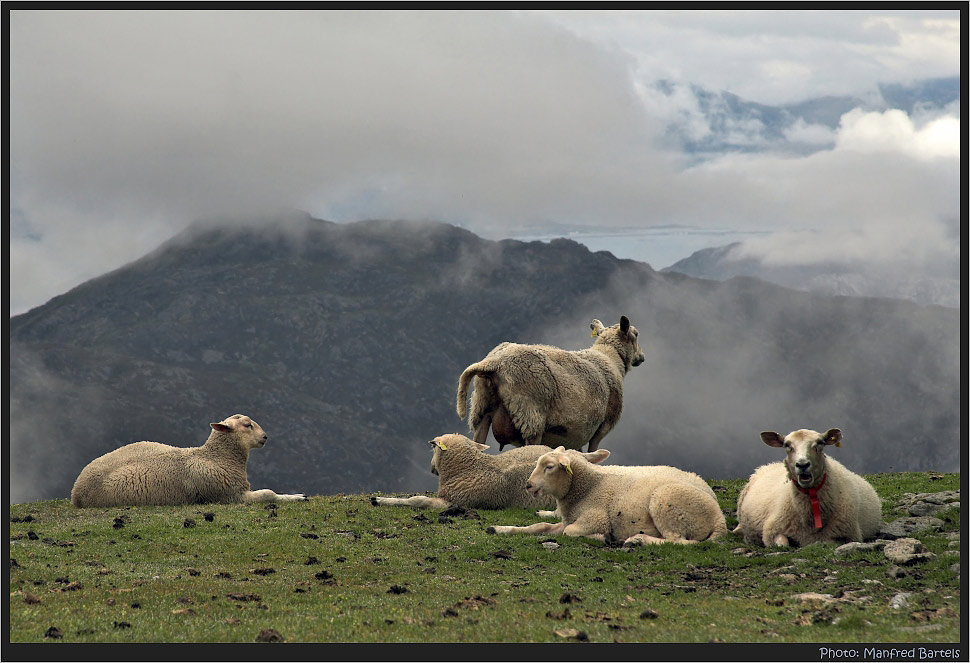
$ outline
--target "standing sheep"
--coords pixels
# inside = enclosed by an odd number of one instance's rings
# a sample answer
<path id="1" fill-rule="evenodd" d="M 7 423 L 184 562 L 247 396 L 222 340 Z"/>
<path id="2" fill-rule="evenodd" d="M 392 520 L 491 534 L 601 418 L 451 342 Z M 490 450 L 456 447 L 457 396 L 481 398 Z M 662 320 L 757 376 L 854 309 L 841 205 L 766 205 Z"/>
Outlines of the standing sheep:
<path id="1" fill-rule="evenodd" d="M 204 503 L 263 502 L 304 500 L 303 494 L 278 494 L 268 489 L 251 491 L 246 469 L 250 449 L 263 447 L 268 439 L 262 428 L 247 416 L 236 414 L 220 422 L 210 424 L 212 431 L 204 444 L 199 447 L 184 448 L 146 441 L 129 444 L 93 460 L 82 470 L 73 487 L 71 499 L 76 507 L 98 507 L 140 505 L 178 505 Z"/>
<path id="2" fill-rule="evenodd" d="M 553 509 L 556 502 L 552 497 L 533 497 L 525 489 L 525 483 L 539 456 L 551 449 L 540 445 L 518 448 L 495 455 L 486 454 L 487 445 L 479 444 L 460 434 L 450 434 L 437 437 L 429 443 L 433 450 L 431 472 L 439 477 L 437 497 L 417 495 L 409 498 L 371 497 L 372 505 L 381 505 L 444 509 L 454 505 L 469 509 L 500 509 L 512 507 L 523 507 L 535 509 Z"/>
<path id="3" fill-rule="evenodd" d="M 488 528 L 487 532 L 503 534 L 515 533 L 584 536 L 600 540 L 621 541 L 624 546 L 669 542 L 685 544 L 714 539 L 727 533 L 726 523 L 713 491 L 698 475 L 668 466 L 598 467 L 591 463 L 603 461 L 610 453 L 605 449 L 584 453 L 560 447 L 539 457 L 525 487 L 531 494 L 555 496 L 562 521 L 558 523 L 537 523 L 526 527 L 498 526 Z"/>
<path id="4" fill-rule="evenodd" d="M 783 438 L 776 432 L 761 432 L 764 444 L 785 449 L 787 454 L 785 461 L 763 465 L 756 469 L 738 497 L 738 526 L 734 531 L 742 534 L 749 545 L 787 546 L 793 541 L 801 546 L 817 542 L 858 542 L 874 536 L 881 524 L 881 501 L 872 486 L 864 479 L 824 453 L 825 446 L 832 445 L 841 446 L 842 432 L 834 427 L 823 434 L 807 429 L 796 430 Z"/>
<path id="5" fill-rule="evenodd" d="M 561 446 L 579 450 L 588 443 L 588 451 L 596 450 L 601 440 L 619 421 L 623 403 L 623 379 L 632 366 L 639 366 L 645 359 L 638 343 L 638 332 L 626 316 L 621 316 L 619 324 L 606 328 L 598 319 L 591 322 L 592 336 L 597 339 L 589 349 L 569 351 L 547 345 L 527 345 L 505 342 L 498 345 L 482 360 L 467 367 L 460 377 L 457 393 L 457 414 L 463 419 L 468 416 L 469 429 L 474 432 L 474 442 L 485 443 L 490 426 L 500 450 L 506 445 L 532 445 Z M 468 386 L 473 377 L 475 382 L 470 416 L 467 408 Z"/>

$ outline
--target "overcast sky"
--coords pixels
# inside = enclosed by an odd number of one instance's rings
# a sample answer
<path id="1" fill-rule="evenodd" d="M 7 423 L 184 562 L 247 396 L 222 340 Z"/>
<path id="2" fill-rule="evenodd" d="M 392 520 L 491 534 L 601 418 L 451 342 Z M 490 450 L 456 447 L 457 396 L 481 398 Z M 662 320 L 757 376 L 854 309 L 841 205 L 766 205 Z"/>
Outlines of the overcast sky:
<path id="1" fill-rule="evenodd" d="M 232 11 L 12 11 L 9 19 L 10 315 L 21 313 L 93 277 L 138 258 L 197 218 L 298 209 L 335 222 L 369 218 L 421 218 L 457 223 L 496 238 L 521 226 L 551 222 L 636 226 L 671 223 L 774 230 L 773 238 L 798 237 L 798 248 L 778 259 L 811 262 L 834 250 L 887 262 L 931 261 L 960 255 L 952 220 L 960 218 L 959 103 L 944 108 L 853 110 L 835 128 L 801 124 L 790 131 L 823 147 L 797 156 L 769 150 L 724 154 L 697 163 L 661 139 L 673 123 L 689 119 L 698 136 L 708 131 L 688 90 L 690 83 L 773 106 L 828 95 L 878 98 L 878 85 L 960 75 L 960 11 L 884 11 L 874 8 L 863 11 L 430 12 Z M 672 81 L 678 93 L 658 94 L 658 80 Z"/>

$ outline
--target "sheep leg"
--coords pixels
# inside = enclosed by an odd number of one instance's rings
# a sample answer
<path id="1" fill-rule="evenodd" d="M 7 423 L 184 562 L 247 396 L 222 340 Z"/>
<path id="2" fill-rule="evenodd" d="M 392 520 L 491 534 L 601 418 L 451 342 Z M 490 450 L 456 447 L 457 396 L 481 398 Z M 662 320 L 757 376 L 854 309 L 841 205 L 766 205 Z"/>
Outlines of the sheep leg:
<path id="1" fill-rule="evenodd" d="M 773 545 L 783 547 L 788 547 L 790 544 L 788 537 L 785 535 L 780 533 L 772 535 L 766 530 L 762 536 L 762 542 L 767 547 Z"/>
<path id="2" fill-rule="evenodd" d="M 562 533 L 564 528 L 564 522 L 555 523 L 541 522 L 528 526 L 491 526 L 486 529 L 487 533 L 500 534 L 546 534 L 555 536 Z"/>
<path id="3" fill-rule="evenodd" d="M 371 503 L 375 506 L 404 506 L 422 508 L 446 509 L 452 504 L 441 498 L 418 495 L 407 498 L 381 497 L 377 496 L 371 497 Z"/>
<path id="4" fill-rule="evenodd" d="M 475 429 L 474 437 L 474 441 L 479 444 L 485 444 L 488 436 L 490 427 L 492 423 L 492 413 L 490 412 L 485 414 Z"/>
<path id="5" fill-rule="evenodd" d="M 639 545 L 648 545 L 664 543 L 679 543 L 684 544 L 695 543 L 694 541 L 683 539 L 668 539 L 657 537 L 642 533 L 639 533 L 626 539 L 623 543 L 623 547 L 627 548 Z"/>
<path id="6" fill-rule="evenodd" d="M 605 535 L 599 532 L 594 531 L 592 528 L 577 522 L 575 522 L 565 527 L 563 533 L 568 536 L 575 537 L 580 536 L 597 540 L 601 542 L 605 542 Z"/>
<path id="7" fill-rule="evenodd" d="M 605 424 L 605 423 L 601 425 L 590 439 L 588 445 L 588 452 L 596 451 L 602 438 L 610 431 L 612 427 Z"/>
<path id="8" fill-rule="evenodd" d="M 543 518 L 561 518 L 561 515 L 558 510 L 540 510 L 536 511 L 536 516 Z"/>
<path id="9" fill-rule="evenodd" d="M 305 495 L 301 494 L 278 494 L 268 488 L 255 491 L 244 491 L 241 496 L 241 501 L 245 503 L 269 502 L 284 501 L 301 501 L 307 499 Z"/>

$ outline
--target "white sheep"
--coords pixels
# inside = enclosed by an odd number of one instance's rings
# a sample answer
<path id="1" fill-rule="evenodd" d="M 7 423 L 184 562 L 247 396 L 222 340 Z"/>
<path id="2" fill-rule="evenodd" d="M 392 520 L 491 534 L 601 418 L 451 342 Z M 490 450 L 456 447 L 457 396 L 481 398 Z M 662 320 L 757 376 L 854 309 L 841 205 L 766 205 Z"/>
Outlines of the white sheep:
<path id="1" fill-rule="evenodd" d="M 610 454 L 606 449 L 585 453 L 561 447 L 541 455 L 525 487 L 531 494 L 555 496 L 562 520 L 558 523 L 541 522 L 528 526 L 498 526 L 487 528 L 490 533 L 507 534 L 515 533 L 582 536 L 604 541 L 620 541 L 625 546 L 668 542 L 685 544 L 714 539 L 727 533 L 725 519 L 712 488 L 698 475 L 668 466 L 596 466 Z"/>
<path id="2" fill-rule="evenodd" d="M 597 339 L 589 349 L 570 351 L 547 345 L 528 345 L 506 342 L 499 344 L 482 360 L 468 366 L 460 376 L 457 394 L 457 413 L 462 420 L 466 417 L 475 442 L 485 444 L 490 426 L 501 451 L 505 445 L 520 446 L 542 444 L 550 447 L 561 446 L 578 450 L 588 443 L 588 451 L 596 450 L 601 440 L 619 421 L 623 403 L 623 379 L 632 366 L 638 366 L 645 360 L 638 344 L 638 332 L 626 316 L 621 316 L 619 323 L 606 329 L 598 319 L 591 322 L 592 336 Z M 470 415 L 467 406 L 469 384 L 475 378 Z"/>
<path id="3" fill-rule="evenodd" d="M 494 455 L 483 453 L 489 446 L 477 443 L 461 434 L 450 434 L 437 437 L 429 442 L 433 450 L 431 472 L 439 477 L 437 497 L 418 495 L 407 498 L 371 497 L 372 504 L 377 505 L 445 509 L 453 505 L 469 509 L 498 509 L 517 507 L 546 510 L 554 508 L 555 500 L 550 497 L 536 497 L 525 491 L 525 485 L 538 457 L 551 449 L 540 445 L 535 445 L 513 449 Z"/>
<path id="4" fill-rule="evenodd" d="M 268 489 L 251 491 L 246 469 L 250 449 L 263 447 L 268 438 L 262 428 L 247 416 L 236 414 L 220 422 L 210 423 L 212 431 L 203 446 L 185 448 L 147 441 L 128 444 L 93 460 L 82 470 L 72 489 L 71 500 L 76 507 L 98 507 L 140 505 L 177 505 L 202 503 L 265 502 L 304 500 L 303 494 L 278 494 Z"/>
<path id="5" fill-rule="evenodd" d="M 858 542 L 875 535 L 881 523 L 881 502 L 873 487 L 864 479 L 824 453 L 825 447 L 831 445 L 841 446 L 842 432 L 834 427 L 823 434 L 807 429 L 793 431 L 783 438 L 777 432 L 761 432 L 762 441 L 769 446 L 785 448 L 787 455 L 785 461 L 766 464 L 756 469 L 739 495 L 737 509 L 739 524 L 734 532 L 741 533 L 748 545 L 787 546 L 793 541 L 800 545 L 822 542 Z"/>

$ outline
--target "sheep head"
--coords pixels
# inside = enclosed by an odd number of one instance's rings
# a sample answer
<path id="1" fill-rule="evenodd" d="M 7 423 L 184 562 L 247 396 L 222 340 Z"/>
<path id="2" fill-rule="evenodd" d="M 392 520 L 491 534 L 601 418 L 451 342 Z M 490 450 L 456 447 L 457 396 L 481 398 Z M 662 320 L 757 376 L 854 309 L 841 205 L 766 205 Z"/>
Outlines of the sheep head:
<path id="1" fill-rule="evenodd" d="M 823 434 L 807 429 L 793 431 L 783 438 L 778 433 L 771 431 L 761 432 L 761 438 L 764 443 L 772 447 L 785 448 L 787 456 L 784 462 L 793 481 L 801 488 L 810 488 L 818 485 L 825 473 L 826 459 L 824 452 L 825 446 L 832 445 L 841 446 L 842 432 L 834 427 Z"/>
<path id="2" fill-rule="evenodd" d="M 210 423 L 211 428 L 215 431 L 222 433 L 232 433 L 238 441 L 239 445 L 247 451 L 253 448 L 260 448 L 264 446 L 267 440 L 267 435 L 259 425 L 248 416 L 240 414 L 236 414 L 219 422 Z"/>
<path id="3" fill-rule="evenodd" d="M 435 475 L 439 475 L 439 467 L 441 460 L 441 453 L 450 451 L 453 453 L 460 449 L 471 449 L 476 452 L 481 452 L 488 449 L 488 445 L 476 443 L 465 436 L 457 433 L 439 436 L 428 442 L 433 450 L 433 454 L 431 462 L 431 472 Z"/>
<path id="4" fill-rule="evenodd" d="M 526 490 L 535 497 L 547 495 L 560 499 L 567 494 L 571 486 L 574 474 L 574 462 L 582 462 L 599 463 L 606 459 L 611 453 L 605 449 L 588 452 L 567 451 L 562 445 L 553 450 L 539 457 L 535 467 L 526 484 Z"/>
<path id="5" fill-rule="evenodd" d="M 607 328 L 599 319 L 594 319 L 591 323 L 592 336 L 596 339 L 594 345 L 602 344 L 610 346 L 617 352 L 624 364 L 626 373 L 632 367 L 641 365 L 644 360 L 644 355 L 638 343 L 638 330 L 631 323 L 627 316 L 622 315 L 619 323 Z"/>

